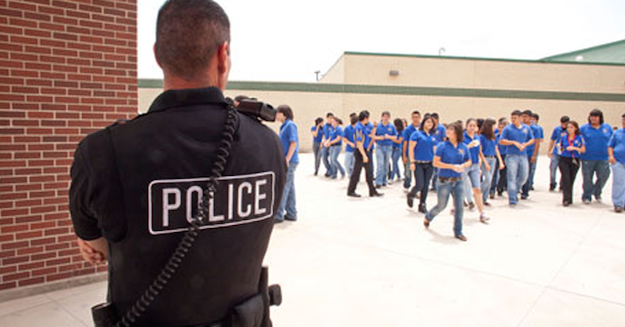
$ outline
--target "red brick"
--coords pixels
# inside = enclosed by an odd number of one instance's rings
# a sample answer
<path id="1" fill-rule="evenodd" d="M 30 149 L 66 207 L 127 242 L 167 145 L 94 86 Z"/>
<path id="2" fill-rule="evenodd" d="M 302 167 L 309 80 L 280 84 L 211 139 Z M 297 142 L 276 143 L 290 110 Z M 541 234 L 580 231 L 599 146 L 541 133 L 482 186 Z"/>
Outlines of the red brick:
<path id="1" fill-rule="evenodd" d="M 6 243 L 2 244 L 2 250 L 10 250 L 23 248 L 28 247 L 29 242 L 27 241 L 18 241 L 16 242 Z"/>
<path id="2" fill-rule="evenodd" d="M 30 273 L 28 272 L 17 272 L 19 273 L 11 274 L 3 276 L 3 282 L 8 282 L 23 279 L 30 277 Z"/>
<path id="3" fill-rule="evenodd" d="M 38 269 L 38 268 L 42 268 L 45 266 L 45 262 L 41 261 L 37 262 L 24 264 L 19 265 L 18 268 L 20 271 Z M 35 249 L 39 249 L 43 251 L 43 247 L 39 247 Z"/>
<path id="4" fill-rule="evenodd" d="M 64 273 L 53 274 L 55 275 L 50 275 L 46 276 L 46 281 L 49 282 L 55 281 L 72 277 L 72 273 L 70 272 L 62 272 Z"/>
<path id="5" fill-rule="evenodd" d="M 2 290 L 6 290 L 11 289 L 17 287 L 17 283 L 15 282 L 10 282 L 8 283 L 0 283 L 0 291 Z"/>
<path id="6" fill-rule="evenodd" d="M 36 278 L 26 279 L 24 280 L 20 280 L 18 283 L 20 287 L 38 284 L 45 282 L 45 277 L 38 277 Z"/>
<path id="7" fill-rule="evenodd" d="M 30 256 L 31 260 L 33 261 L 44 260 L 52 258 L 54 258 L 57 256 L 56 252 L 47 252 L 49 253 L 44 253 L 33 255 Z M 54 240 L 53 241 L 54 243 Z"/>
<path id="8" fill-rule="evenodd" d="M 46 267 L 48 268 L 44 268 L 35 270 L 32 271 L 32 276 L 36 277 L 37 276 L 42 276 L 49 275 L 53 274 L 57 272 L 57 268 L 56 267 Z M 46 266 L 47 266 L 47 262 L 46 261 Z"/>

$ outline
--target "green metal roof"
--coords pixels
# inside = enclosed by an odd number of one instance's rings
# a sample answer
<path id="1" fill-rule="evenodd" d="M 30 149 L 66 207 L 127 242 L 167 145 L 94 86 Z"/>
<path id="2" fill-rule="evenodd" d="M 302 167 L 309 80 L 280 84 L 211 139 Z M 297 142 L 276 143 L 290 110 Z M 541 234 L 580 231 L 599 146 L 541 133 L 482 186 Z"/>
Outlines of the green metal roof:
<path id="1" fill-rule="evenodd" d="M 556 55 L 541 59 L 541 61 L 552 62 L 565 62 L 588 63 L 619 64 L 625 64 L 625 39 L 614 42 L 588 48 L 566 53 Z"/>

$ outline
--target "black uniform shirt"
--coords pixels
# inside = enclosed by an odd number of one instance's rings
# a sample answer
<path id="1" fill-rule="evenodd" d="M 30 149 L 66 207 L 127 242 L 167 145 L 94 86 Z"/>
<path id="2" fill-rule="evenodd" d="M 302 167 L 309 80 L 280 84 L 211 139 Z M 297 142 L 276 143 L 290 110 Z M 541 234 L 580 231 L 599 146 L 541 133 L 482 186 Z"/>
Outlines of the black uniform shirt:
<path id="1" fill-rule="evenodd" d="M 198 202 L 211 171 L 227 116 L 226 105 L 222 92 L 216 88 L 165 91 L 155 100 L 147 113 L 124 124 L 113 126 L 88 136 L 78 146 L 71 171 L 70 210 L 76 233 L 81 239 L 92 240 L 102 236 L 109 240 L 109 296 L 122 315 L 128 309 L 157 275 L 169 258 L 189 224 L 187 220 L 195 216 Z M 238 124 L 231 152 L 214 200 L 209 207 L 209 224 L 203 228 L 194 247 L 174 278 L 141 320 L 141 324 L 156 326 L 181 326 L 211 322 L 223 318 L 230 308 L 254 294 L 273 224 L 273 216 L 279 205 L 284 184 L 285 161 L 280 141 L 275 132 L 251 118 L 238 113 Z"/>

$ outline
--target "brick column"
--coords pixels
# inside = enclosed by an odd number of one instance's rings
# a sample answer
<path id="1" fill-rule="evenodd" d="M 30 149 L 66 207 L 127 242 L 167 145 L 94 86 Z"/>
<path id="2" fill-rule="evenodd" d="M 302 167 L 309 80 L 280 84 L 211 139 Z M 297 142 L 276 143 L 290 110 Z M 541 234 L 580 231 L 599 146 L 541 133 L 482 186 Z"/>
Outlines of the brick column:
<path id="1" fill-rule="evenodd" d="M 106 267 L 96 268 L 85 263 L 78 254 L 68 209 L 69 170 L 76 145 L 84 136 L 121 118 L 132 118 L 137 113 L 137 53 L 136 0 L 81 0 L 67 1 L 45 0 L 0 0 L 0 290 L 48 282 L 105 271 Z"/>

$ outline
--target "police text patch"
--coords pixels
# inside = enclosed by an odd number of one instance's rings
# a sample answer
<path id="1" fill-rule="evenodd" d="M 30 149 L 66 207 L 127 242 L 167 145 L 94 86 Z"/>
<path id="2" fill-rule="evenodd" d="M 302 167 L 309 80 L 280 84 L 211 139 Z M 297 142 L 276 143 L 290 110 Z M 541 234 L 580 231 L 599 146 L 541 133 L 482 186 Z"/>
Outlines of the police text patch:
<path id="1" fill-rule="evenodd" d="M 220 177 L 214 199 L 208 203 L 208 216 L 201 229 L 226 227 L 254 222 L 273 217 L 273 206 L 275 198 L 275 176 L 273 171 L 249 175 Z M 190 225 L 191 219 L 197 215 L 197 209 L 202 197 L 208 178 L 198 178 L 194 179 L 156 180 L 149 184 L 149 206 L 148 223 L 150 233 L 154 235 L 186 231 Z"/>

